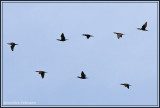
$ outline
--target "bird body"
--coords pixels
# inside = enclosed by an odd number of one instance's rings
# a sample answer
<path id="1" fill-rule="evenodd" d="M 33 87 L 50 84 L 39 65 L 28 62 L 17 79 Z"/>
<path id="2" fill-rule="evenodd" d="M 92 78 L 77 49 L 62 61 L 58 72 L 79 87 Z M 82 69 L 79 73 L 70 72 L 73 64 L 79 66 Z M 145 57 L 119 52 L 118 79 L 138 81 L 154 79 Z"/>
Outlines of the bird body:
<path id="1" fill-rule="evenodd" d="M 68 40 L 68 38 L 67 40 L 62 32 L 61 37 L 61 39 L 56 39 L 59 41 L 64 41 Z"/>
<path id="2" fill-rule="evenodd" d="M 117 34 L 117 35 L 118 40 L 121 36 L 122 39 L 122 35 L 123 35 L 125 34 L 114 32 L 112 33 Z"/>
<path id="3" fill-rule="evenodd" d="M 81 77 L 78 76 L 78 78 L 83 79 L 87 79 L 87 78 L 83 71 L 81 73 Z"/>
<path id="4" fill-rule="evenodd" d="M 146 24 L 142 24 L 144 25 L 140 28 L 136 28 L 139 30 L 147 31 L 149 30 L 146 30 L 147 24 L 147 22 L 144 23 Z"/>
<path id="5" fill-rule="evenodd" d="M 48 73 L 44 71 L 37 71 L 35 72 L 39 72 L 39 75 L 40 73 L 43 80 L 45 73 Z"/>
<path id="6" fill-rule="evenodd" d="M 82 34 L 82 35 L 87 37 L 88 40 L 90 37 L 94 37 L 94 36 L 87 34 Z"/>
<path id="7" fill-rule="evenodd" d="M 129 86 L 132 86 L 126 83 L 120 85 L 123 85 L 129 89 Z"/>
<path id="8" fill-rule="evenodd" d="M 15 45 L 19 45 L 13 42 L 10 43 L 6 43 L 10 45 L 11 45 L 11 49 L 13 52 Z"/>

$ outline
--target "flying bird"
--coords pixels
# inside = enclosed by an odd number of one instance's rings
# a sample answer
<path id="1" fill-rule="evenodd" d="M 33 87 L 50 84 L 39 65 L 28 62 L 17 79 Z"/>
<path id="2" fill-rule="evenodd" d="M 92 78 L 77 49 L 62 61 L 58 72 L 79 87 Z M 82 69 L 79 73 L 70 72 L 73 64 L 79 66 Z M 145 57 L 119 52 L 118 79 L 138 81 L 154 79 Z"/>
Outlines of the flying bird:
<path id="1" fill-rule="evenodd" d="M 62 32 L 61 37 L 61 39 L 56 39 L 59 41 L 64 41 L 68 40 L 68 38 L 67 40 Z"/>
<path id="2" fill-rule="evenodd" d="M 94 36 L 87 34 L 82 34 L 84 37 L 85 35 L 88 40 L 90 37 L 94 37 Z"/>
<path id="3" fill-rule="evenodd" d="M 43 80 L 45 73 L 48 73 L 44 71 L 36 71 L 34 72 L 39 72 L 39 75 L 40 73 Z"/>
<path id="4" fill-rule="evenodd" d="M 117 34 L 117 35 L 118 40 L 121 36 L 122 39 L 122 35 L 123 35 L 125 34 L 114 32 L 112 33 Z"/>
<path id="5" fill-rule="evenodd" d="M 87 79 L 87 78 L 83 71 L 81 73 L 81 77 L 78 76 L 78 78 L 83 79 Z"/>
<path id="6" fill-rule="evenodd" d="M 10 45 L 11 45 L 11 49 L 13 52 L 15 45 L 19 45 L 13 42 L 10 43 L 6 43 Z"/>
<path id="7" fill-rule="evenodd" d="M 146 30 L 147 24 L 147 22 L 144 23 L 146 24 L 142 24 L 144 25 L 140 28 L 136 28 L 139 30 L 147 31 L 149 30 Z"/>
<path id="8" fill-rule="evenodd" d="M 126 83 L 123 84 L 119 84 L 122 85 L 123 85 L 129 89 L 129 86 L 132 86 Z"/>

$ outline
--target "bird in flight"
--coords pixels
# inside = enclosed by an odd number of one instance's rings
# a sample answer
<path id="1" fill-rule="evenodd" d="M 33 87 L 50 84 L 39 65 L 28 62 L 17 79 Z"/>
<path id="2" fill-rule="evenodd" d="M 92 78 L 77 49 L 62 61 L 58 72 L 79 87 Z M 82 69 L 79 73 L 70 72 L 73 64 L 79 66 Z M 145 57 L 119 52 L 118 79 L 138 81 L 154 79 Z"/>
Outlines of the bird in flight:
<path id="1" fill-rule="evenodd" d="M 147 22 L 144 23 L 146 24 L 143 24 L 142 28 L 136 28 L 139 30 L 147 31 L 149 30 L 146 30 L 147 24 Z"/>
<path id="2" fill-rule="evenodd" d="M 78 78 L 83 79 L 87 79 L 87 78 L 83 71 L 81 73 L 81 77 L 78 76 Z"/>
<path id="3" fill-rule="evenodd" d="M 129 86 L 132 86 L 126 83 L 123 84 L 119 84 L 122 85 L 123 85 L 129 89 Z"/>
<path id="4" fill-rule="evenodd" d="M 48 73 L 44 71 L 36 71 L 34 72 L 39 72 L 39 75 L 40 73 L 43 80 L 45 73 Z"/>
<path id="5" fill-rule="evenodd" d="M 61 39 L 56 39 L 59 41 L 64 41 L 68 40 L 68 38 L 67 40 L 62 32 L 61 37 Z"/>
<path id="6" fill-rule="evenodd" d="M 87 37 L 88 40 L 90 37 L 94 37 L 94 36 L 87 34 L 82 34 L 82 35 Z"/>
<path id="7" fill-rule="evenodd" d="M 117 35 L 118 40 L 121 36 L 122 39 L 122 35 L 123 35 L 125 34 L 114 32 L 112 33 L 117 34 Z"/>
<path id="8" fill-rule="evenodd" d="M 10 45 L 11 45 L 11 49 L 13 52 L 15 45 L 19 45 L 13 42 L 10 43 L 6 43 Z"/>

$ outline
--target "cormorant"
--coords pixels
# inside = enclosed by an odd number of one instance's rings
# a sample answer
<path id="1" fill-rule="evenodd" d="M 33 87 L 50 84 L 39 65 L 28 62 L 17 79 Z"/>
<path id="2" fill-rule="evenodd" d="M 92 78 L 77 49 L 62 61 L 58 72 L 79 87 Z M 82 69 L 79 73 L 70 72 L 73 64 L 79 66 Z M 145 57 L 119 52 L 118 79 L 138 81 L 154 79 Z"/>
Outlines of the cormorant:
<path id="1" fill-rule="evenodd" d="M 121 36 L 122 39 L 122 35 L 123 35 L 125 34 L 114 32 L 112 33 L 117 34 L 117 35 L 118 40 Z"/>
<path id="2" fill-rule="evenodd" d="M 39 75 L 40 73 L 43 80 L 45 73 L 48 73 L 44 71 L 36 71 L 34 72 L 39 72 Z"/>
<path id="3" fill-rule="evenodd" d="M 143 24 L 142 28 L 136 28 L 139 30 L 147 31 L 149 30 L 146 30 L 147 24 L 147 22 L 144 23 L 146 24 Z"/>
<path id="4" fill-rule="evenodd" d="M 119 84 L 122 85 L 123 85 L 129 89 L 129 86 L 132 86 L 126 83 L 123 84 Z"/>
<path id="5" fill-rule="evenodd" d="M 56 39 L 59 41 L 65 41 L 69 39 L 65 39 L 65 37 L 63 33 L 61 35 L 61 39 Z"/>
<path id="6" fill-rule="evenodd" d="M 94 36 L 87 34 L 82 34 L 82 35 L 87 37 L 88 40 L 90 37 L 94 37 Z"/>
<path id="7" fill-rule="evenodd" d="M 10 43 L 6 43 L 10 45 L 11 45 L 11 49 L 13 52 L 15 45 L 19 45 L 13 42 Z"/>
<path id="8" fill-rule="evenodd" d="M 81 77 L 78 76 L 78 78 L 83 79 L 87 79 L 87 78 L 83 71 L 81 73 Z"/>

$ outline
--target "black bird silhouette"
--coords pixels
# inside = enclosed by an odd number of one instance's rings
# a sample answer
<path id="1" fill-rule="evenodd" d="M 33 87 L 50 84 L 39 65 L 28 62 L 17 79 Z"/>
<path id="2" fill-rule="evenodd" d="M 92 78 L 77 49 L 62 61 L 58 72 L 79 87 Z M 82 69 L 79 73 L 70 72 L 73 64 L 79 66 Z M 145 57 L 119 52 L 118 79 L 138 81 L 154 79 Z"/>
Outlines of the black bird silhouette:
<path id="1" fill-rule="evenodd" d="M 90 37 L 94 37 L 94 36 L 87 34 L 82 34 L 82 35 L 87 37 L 88 40 Z"/>
<path id="2" fill-rule="evenodd" d="M 81 77 L 78 76 L 78 78 L 83 79 L 87 79 L 87 78 L 83 71 L 81 73 Z"/>
<path id="3" fill-rule="evenodd" d="M 6 43 L 10 45 L 11 45 L 11 49 L 13 52 L 15 45 L 19 45 L 13 42 L 10 43 Z"/>
<path id="4" fill-rule="evenodd" d="M 142 28 L 136 28 L 139 30 L 147 31 L 149 30 L 146 30 L 147 24 L 147 22 L 144 23 L 146 24 L 143 24 Z"/>
<path id="5" fill-rule="evenodd" d="M 43 80 L 45 73 L 48 73 L 44 71 L 37 71 L 35 72 L 39 72 L 39 75 L 40 73 Z"/>
<path id="6" fill-rule="evenodd" d="M 123 35 L 125 34 L 114 32 L 112 33 L 117 34 L 117 35 L 118 40 L 121 36 L 122 39 L 122 35 Z"/>
<path id="7" fill-rule="evenodd" d="M 67 40 L 62 32 L 61 37 L 61 39 L 56 39 L 59 41 L 64 41 L 68 40 L 68 38 Z"/>
<path id="8" fill-rule="evenodd" d="M 123 85 L 129 89 L 129 86 L 132 86 L 126 83 L 123 84 L 119 84 L 122 85 Z"/>

